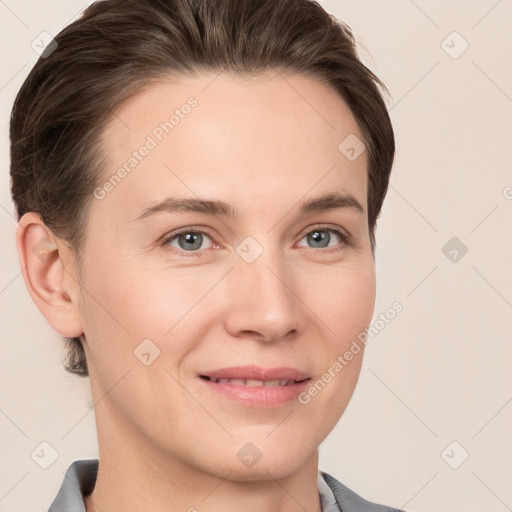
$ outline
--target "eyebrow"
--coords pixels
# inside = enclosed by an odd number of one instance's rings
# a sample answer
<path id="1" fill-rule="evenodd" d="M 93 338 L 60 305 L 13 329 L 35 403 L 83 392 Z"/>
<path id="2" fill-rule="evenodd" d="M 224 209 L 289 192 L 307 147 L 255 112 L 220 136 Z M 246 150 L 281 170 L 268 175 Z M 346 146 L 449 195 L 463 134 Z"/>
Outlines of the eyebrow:
<path id="1" fill-rule="evenodd" d="M 142 220 L 158 213 L 165 212 L 169 213 L 192 212 L 215 216 L 219 216 L 238 217 L 238 210 L 230 204 L 219 200 L 207 200 L 199 198 L 185 198 L 167 197 L 158 203 L 143 210 L 141 214 L 136 217 L 134 221 Z M 299 204 L 299 209 L 301 213 L 305 213 L 327 211 L 343 208 L 352 209 L 364 215 L 365 210 L 359 201 L 352 195 L 348 193 L 329 193 L 303 200 Z"/>

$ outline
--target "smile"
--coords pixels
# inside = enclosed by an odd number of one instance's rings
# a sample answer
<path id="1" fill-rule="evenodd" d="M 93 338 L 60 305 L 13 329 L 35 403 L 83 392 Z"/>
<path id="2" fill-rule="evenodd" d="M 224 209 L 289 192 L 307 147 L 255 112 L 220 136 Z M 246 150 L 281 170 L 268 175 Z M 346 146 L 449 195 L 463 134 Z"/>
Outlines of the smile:
<path id="1" fill-rule="evenodd" d="M 270 387 L 285 386 L 294 384 L 299 382 L 303 382 L 303 380 L 297 381 L 293 379 L 288 380 L 286 379 L 266 380 L 268 381 L 249 379 L 246 380 L 242 379 L 230 379 L 222 378 L 216 379 L 205 376 L 200 377 L 215 383 L 228 383 L 234 385 L 250 387 Z"/>

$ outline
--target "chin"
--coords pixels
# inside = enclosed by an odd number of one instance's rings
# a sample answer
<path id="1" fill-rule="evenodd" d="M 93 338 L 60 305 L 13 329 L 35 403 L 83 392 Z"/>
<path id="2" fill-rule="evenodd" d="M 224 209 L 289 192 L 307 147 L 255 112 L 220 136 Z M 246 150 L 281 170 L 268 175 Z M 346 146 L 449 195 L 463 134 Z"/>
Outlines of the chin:
<path id="1" fill-rule="evenodd" d="M 284 478 L 298 471 L 305 463 L 308 459 L 308 455 L 301 452 L 300 447 L 295 447 L 292 445 L 287 445 L 285 449 L 273 449 L 269 445 L 258 453 L 249 445 L 245 447 L 245 453 L 242 449 L 235 453 L 235 459 L 234 463 L 228 463 L 231 461 L 226 461 L 224 476 L 229 473 L 229 480 L 245 482 L 256 481 L 267 481 L 271 479 L 279 479 Z M 253 460 L 249 459 L 253 454 Z M 253 449 L 255 453 L 251 453 Z"/>
<path id="2" fill-rule="evenodd" d="M 300 468 L 300 466 L 286 466 L 281 463 L 277 463 L 265 464 L 261 461 L 251 468 L 231 467 L 226 467 L 226 472 L 221 475 L 217 475 L 232 481 L 241 482 L 260 482 L 285 478 L 292 474 Z"/>

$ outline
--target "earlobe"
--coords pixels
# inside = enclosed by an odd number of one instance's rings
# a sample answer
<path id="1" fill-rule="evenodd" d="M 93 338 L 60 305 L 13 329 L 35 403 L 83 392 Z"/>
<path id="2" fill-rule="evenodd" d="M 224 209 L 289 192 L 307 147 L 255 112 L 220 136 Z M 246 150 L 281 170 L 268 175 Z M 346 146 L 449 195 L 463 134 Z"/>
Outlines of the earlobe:
<path id="1" fill-rule="evenodd" d="M 63 336 L 71 338 L 80 336 L 83 332 L 80 320 L 78 305 L 78 285 L 76 279 L 69 279 L 66 273 L 74 272 L 73 257 L 72 253 L 46 226 L 38 213 L 28 211 L 19 221 L 16 234 L 16 241 L 19 260 L 25 283 L 29 293 L 37 306 L 53 329 Z"/>

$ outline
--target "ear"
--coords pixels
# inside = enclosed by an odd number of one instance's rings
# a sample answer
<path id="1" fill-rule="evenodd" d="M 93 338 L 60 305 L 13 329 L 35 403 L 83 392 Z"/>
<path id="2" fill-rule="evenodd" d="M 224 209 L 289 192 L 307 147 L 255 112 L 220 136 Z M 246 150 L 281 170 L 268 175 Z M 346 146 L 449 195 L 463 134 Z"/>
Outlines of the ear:
<path id="1" fill-rule="evenodd" d="M 22 216 L 18 224 L 16 235 L 16 241 L 19 260 L 23 275 L 29 294 L 52 328 L 62 336 L 71 338 L 80 336 L 83 332 L 79 314 L 78 301 L 80 286 L 77 280 L 75 269 L 75 257 L 71 250 L 46 227 L 39 214 L 31 211 Z"/>

